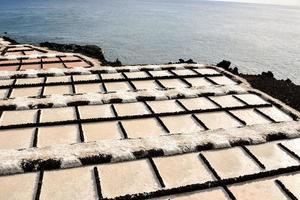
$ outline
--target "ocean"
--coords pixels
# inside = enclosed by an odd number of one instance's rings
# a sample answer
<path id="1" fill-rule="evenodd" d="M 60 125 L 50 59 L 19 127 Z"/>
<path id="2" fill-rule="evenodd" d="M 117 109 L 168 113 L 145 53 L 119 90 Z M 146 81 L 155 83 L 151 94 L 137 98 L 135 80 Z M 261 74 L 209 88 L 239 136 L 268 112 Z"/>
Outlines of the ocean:
<path id="1" fill-rule="evenodd" d="M 5 33 L 23 43 L 37 43 L 46 41 L 63 43 L 96 44 L 103 48 L 106 58 L 110 60 L 120 59 L 123 64 L 131 64 L 164 63 L 172 61 L 176 61 L 180 58 L 186 59 L 191 58 L 200 63 L 206 63 L 215 64 L 224 59 L 229 60 L 244 73 L 258 73 L 271 70 L 277 78 L 284 79 L 288 78 L 300 85 L 300 6 L 269 5 L 196 0 L 58 0 L 0 0 L 0 34 Z"/>

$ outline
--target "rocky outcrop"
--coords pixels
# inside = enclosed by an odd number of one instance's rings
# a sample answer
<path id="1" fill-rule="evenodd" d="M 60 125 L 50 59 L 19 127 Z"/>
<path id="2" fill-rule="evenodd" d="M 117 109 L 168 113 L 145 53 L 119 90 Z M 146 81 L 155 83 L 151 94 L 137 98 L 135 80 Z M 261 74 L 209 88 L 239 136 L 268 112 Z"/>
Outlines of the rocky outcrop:
<path id="1" fill-rule="evenodd" d="M 19 44 L 16 40 L 12 39 L 9 37 L 5 36 L 1 36 L 4 40 L 10 42 L 11 45 L 15 45 Z"/>
<path id="2" fill-rule="evenodd" d="M 185 59 L 179 59 L 178 62 L 170 62 L 166 64 L 181 64 L 185 63 L 190 64 L 195 64 L 197 63 L 192 60 L 194 59 L 183 60 Z"/>
<path id="3" fill-rule="evenodd" d="M 231 68 L 230 69 L 231 62 L 226 60 L 225 60 L 221 61 L 221 62 L 217 64 L 217 66 L 231 72 L 235 74 L 240 74 L 238 73 L 238 69 L 237 67 Z"/>
<path id="4" fill-rule="evenodd" d="M 231 64 L 231 62 L 226 60 L 225 60 L 221 61 L 221 62 L 217 64 L 217 66 L 222 68 L 226 70 L 229 70 L 229 68 Z"/>
<path id="5" fill-rule="evenodd" d="M 92 58 L 98 59 L 103 65 L 119 66 L 123 65 L 122 64 L 117 58 L 116 61 L 112 62 L 106 60 L 102 50 L 101 48 L 95 45 L 87 45 L 67 44 L 61 44 L 57 43 L 43 42 L 45 43 L 40 43 L 40 46 L 48 48 L 48 49 L 62 52 L 75 53 L 79 53 Z"/>
<path id="6" fill-rule="evenodd" d="M 255 75 L 239 73 L 237 68 L 230 68 L 230 66 L 231 62 L 229 61 L 224 60 L 217 64 L 217 66 L 234 73 L 242 77 L 248 81 L 251 85 L 252 87 L 262 91 L 278 99 L 292 107 L 300 111 L 300 85 L 295 84 L 289 79 L 284 80 L 280 80 L 276 79 L 271 71 L 265 72 L 263 72 L 260 74 Z"/>
<path id="7" fill-rule="evenodd" d="M 300 85 L 295 85 L 297 84 L 292 83 L 290 79 L 282 80 L 278 80 L 272 76 L 269 76 L 273 73 L 267 72 L 263 72 L 262 74 L 256 75 L 240 74 L 238 75 L 246 79 L 251 85 L 251 86 L 264 92 L 278 99 L 292 107 L 300 111 Z"/>

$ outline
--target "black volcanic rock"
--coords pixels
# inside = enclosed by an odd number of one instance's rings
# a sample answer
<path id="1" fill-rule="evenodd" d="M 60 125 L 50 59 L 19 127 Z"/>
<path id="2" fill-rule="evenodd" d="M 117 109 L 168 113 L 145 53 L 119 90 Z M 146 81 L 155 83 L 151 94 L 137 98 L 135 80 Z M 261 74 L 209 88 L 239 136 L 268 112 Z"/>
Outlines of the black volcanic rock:
<path id="1" fill-rule="evenodd" d="M 185 63 L 184 59 L 179 59 L 179 63 Z"/>
<path id="2" fill-rule="evenodd" d="M 121 61 L 117 58 L 115 62 L 112 64 L 115 66 L 122 66 L 122 65 Z"/>
<path id="3" fill-rule="evenodd" d="M 273 73 L 270 71 L 266 72 L 262 72 L 262 74 L 261 75 L 265 77 L 272 78 L 274 77 Z"/>
<path id="4" fill-rule="evenodd" d="M 226 70 L 229 70 L 229 68 L 231 64 L 231 62 L 226 60 L 225 60 L 221 61 L 221 62 L 217 64 L 217 66 L 222 68 Z"/>
<path id="5" fill-rule="evenodd" d="M 264 92 L 278 99 L 292 107 L 300 111 L 300 85 L 297 85 L 291 82 L 289 79 L 285 80 L 278 80 L 271 76 L 271 73 L 265 72 L 264 75 L 256 75 L 240 74 L 238 75 L 246 79 L 251 85 L 251 86 Z"/>
<path id="6" fill-rule="evenodd" d="M 279 80 L 275 78 L 274 79 L 274 74 L 270 71 L 255 75 L 243 74 L 238 72 L 238 68 L 236 66 L 233 70 L 230 66 L 231 62 L 229 61 L 223 60 L 223 61 L 217 64 L 217 66 L 222 68 L 239 76 L 245 79 L 250 83 L 252 87 L 262 91 L 280 100 L 290 106 L 300 111 L 300 85 L 297 85 L 293 83 L 290 79 L 283 80 Z"/>
<path id="7" fill-rule="evenodd" d="M 120 66 L 122 65 L 121 61 L 118 59 L 114 62 L 107 61 L 104 56 L 103 52 L 101 48 L 95 45 L 87 45 L 67 44 L 61 44 L 57 43 L 43 42 L 45 43 L 40 43 L 40 46 L 43 47 L 47 47 L 48 49 L 62 52 L 77 53 L 79 53 L 92 58 L 98 59 L 103 65 Z"/>
<path id="8" fill-rule="evenodd" d="M 235 74 L 239 74 L 237 66 L 236 68 L 235 66 L 232 72 Z"/>
<path id="9" fill-rule="evenodd" d="M 2 36 L 2 38 L 6 41 L 10 42 L 12 45 L 16 45 L 19 44 L 16 40 L 9 38 L 11 37 L 6 36 Z M 7 34 L 7 32 L 3 32 L 6 34 Z"/>
<path id="10" fill-rule="evenodd" d="M 191 59 L 190 59 L 186 61 L 186 63 L 191 64 L 195 64 L 195 62 Z"/>
<path id="11" fill-rule="evenodd" d="M 55 43 L 45 42 L 40 44 L 41 47 L 46 47 L 52 50 L 64 52 L 75 53 L 80 53 L 90 57 L 98 59 L 101 61 L 105 60 L 103 53 L 101 48 L 95 45 L 85 45 L 67 44 L 61 44 Z"/>
<path id="12" fill-rule="evenodd" d="M 178 62 L 169 62 L 166 64 L 181 64 L 185 63 L 190 64 L 195 64 L 197 63 L 192 60 L 194 59 L 189 59 L 185 61 L 184 59 L 179 59 Z"/>

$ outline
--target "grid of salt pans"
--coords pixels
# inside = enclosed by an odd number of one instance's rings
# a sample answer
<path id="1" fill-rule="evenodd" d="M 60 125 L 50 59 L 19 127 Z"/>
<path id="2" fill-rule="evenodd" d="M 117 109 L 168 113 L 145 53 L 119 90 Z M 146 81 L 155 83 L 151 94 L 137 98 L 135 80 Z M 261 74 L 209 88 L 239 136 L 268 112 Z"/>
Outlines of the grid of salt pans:
<path id="1" fill-rule="evenodd" d="M 6 47 L 5 47 L 2 51 L 0 55 L 3 56 L 15 56 L 32 55 L 40 55 L 48 53 L 48 51 L 38 48 L 36 48 L 30 45 L 10 45 Z"/>
<path id="2" fill-rule="evenodd" d="M 300 139 L 295 139 L 248 146 L 242 146 L 226 149 L 199 152 L 173 156 L 154 157 L 126 162 L 104 164 L 61 170 L 44 171 L 0 177 L 0 191 L 2 198 L 13 199 L 14 195 L 19 198 L 24 199 L 126 199 L 203 199 L 296 199 L 300 197 L 299 188 L 300 175 L 299 171 L 300 167 L 299 148 L 294 148 L 300 144 Z"/>
<path id="3" fill-rule="evenodd" d="M 0 71 L 16 71 L 37 70 L 47 70 L 55 68 L 56 69 L 63 69 L 63 68 L 67 69 L 79 67 L 92 67 L 91 63 L 88 62 L 79 56 L 57 56 L 56 57 L 52 57 L 30 58 L 25 58 L 21 57 L 18 59 L 0 59 Z"/>
<path id="4" fill-rule="evenodd" d="M 66 144 L 95 141 L 109 139 L 123 139 L 140 138 L 187 133 L 194 133 L 199 134 L 207 130 L 224 129 L 259 124 L 267 124 L 288 121 L 293 121 L 293 117 L 278 108 L 255 94 L 240 94 L 232 95 L 229 94 L 220 96 L 206 96 L 194 98 L 181 98 L 165 100 L 140 101 L 129 103 L 116 103 L 96 105 L 75 105 L 57 108 L 46 108 L 23 110 L 10 110 L 3 108 L 0 112 L 0 149 L 7 149 L 11 148 L 18 149 L 32 147 L 41 147 L 58 144 Z M 15 120 L 15 116 L 18 116 L 18 121 Z"/>
<path id="5" fill-rule="evenodd" d="M 0 80 L 0 98 L 10 98 L 26 96 L 35 96 L 40 97 L 55 94 L 77 94 L 93 92 L 99 92 L 103 93 L 136 90 L 148 90 L 172 88 L 180 88 L 199 87 L 215 85 L 235 85 L 237 83 L 214 69 L 208 68 L 199 68 L 195 69 L 166 70 L 152 71 L 125 72 L 119 73 L 98 73 L 87 75 L 52 76 L 54 77 L 47 76 L 35 78 L 15 78 L 4 80 Z M 74 62 L 66 63 L 65 65 L 70 64 L 74 65 Z M 75 63 L 81 65 L 82 61 Z M 70 59 L 68 57 L 59 59 Z M 46 58 L 49 59 L 57 59 L 59 58 Z"/>
<path id="6" fill-rule="evenodd" d="M 156 70 L 148 68 L 134 72 L 118 70 L 114 73 L 91 69 L 88 76 L 83 71 L 71 73 L 67 69 L 81 67 L 92 67 L 93 64 L 78 56 L 65 56 L 47 57 L 47 51 L 28 45 L 10 45 L 0 53 L 5 56 L 24 56 L 17 59 L 0 59 L 0 71 L 15 71 L 16 75 L 10 74 L 11 79 L 0 80 L 0 97 L 3 103 L 18 97 L 31 96 L 34 101 L 57 94 L 72 95 L 93 92 L 108 94 L 117 92 L 145 90 L 156 92 L 167 91 L 171 88 L 181 89 L 186 88 L 212 88 L 212 92 L 190 97 L 181 94 L 163 101 L 155 98 L 137 99 L 130 103 L 101 102 L 90 106 L 91 102 L 76 102 L 63 107 L 53 107 L 49 104 L 40 104 L 38 108 L 30 106 L 23 110 L 13 106 L 0 106 L 0 149 L 6 152 L 15 149 L 22 154 L 29 151 L 46 150 L 49 145 L 84 143 L 96 141 L 129 141 L 139 138 L 157 138 L 182 134 L 209 134 L 209 130 L 223 129 L 227 130 L 232 128 L 241 129 L 259 124 L 266 125 L 297 121 L 297 117 L 283 109 L 278 104 L 255 93 L 250 93 L 245 90 L 241 93 L 226 92 L 218 97 L 213 89 L 222 86 L 234 86 L 239 84 L 238 80 L 229 78 L 227 74 L 210 67 L 168 68 Z M 47 161 L 37 155 L 37 159 L 16 161 L 13 172 L 19 172 L 20 165 L 25 173 L 6 176 L 0 176 L 0 197 L 4 199 L 136 199 L 271 199 L 300 199 L 299 187 L 300 172 L 300 139 L 290 139 L 249 146 L 245 141 L 232 143 L 233 148 L 214 150 L 210 147 L 195 150 L 191 153 L 169 156 L 158 149 L 148 150 L 147 154 L 141 150 L 132 152 L 134 161 L 111 163 L 112 155 L 88 157 L 80 157 L 81 167 L 62 170 L 64 161 L 46 156 Z M 64 70 L 64 76 L 48 73 L 51 68 Z M 23 70 L 36 71 L 36 78 L 30 78 L 33 74 L 23 74 Z M 44 54 L 39 58 L 30 58 L 30 54 L 37 55 Z M 278 133 L 275 138 L 270 137 L 268 141 L 280 138 Z M 3 161 L 1 167 L 7 167 Z"/>

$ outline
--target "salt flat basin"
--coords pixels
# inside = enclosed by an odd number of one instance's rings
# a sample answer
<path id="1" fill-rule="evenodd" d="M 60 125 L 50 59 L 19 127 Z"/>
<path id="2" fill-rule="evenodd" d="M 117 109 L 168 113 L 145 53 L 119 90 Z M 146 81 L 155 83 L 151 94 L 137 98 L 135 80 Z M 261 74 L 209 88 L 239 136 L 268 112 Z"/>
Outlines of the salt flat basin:
<path id="1" fill-rule="evenodd" d="M 0 196 L 5 199 L 100 199 L 104 198 L 131 199 L 132 197 L 144 199 L 213 199 L 246 198 L 283 199 L 292 195 L 298 197 L 299 152 L 299 113 L 273 98 L 253 89 L 242 79 L 215 66 L 183 63 L 178 64 L 123 66 L 118 67 L 102 66 L 91 58 L 73 54 L 62 55 L 62 52 L 43 52 L 42 58 L 35 48 L 22 45 L 8 53 L 16 54 L 0 60 L 0 68 L 6 72 L 0 75 L 0 130 Z M 19 57 L 19 52 L 31 54 Z"/>

